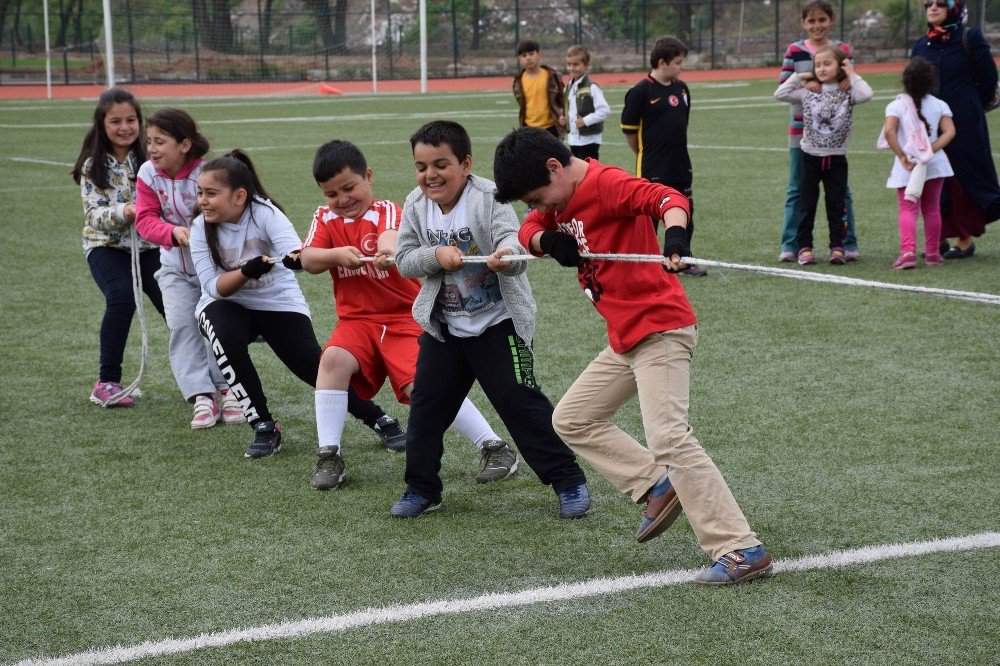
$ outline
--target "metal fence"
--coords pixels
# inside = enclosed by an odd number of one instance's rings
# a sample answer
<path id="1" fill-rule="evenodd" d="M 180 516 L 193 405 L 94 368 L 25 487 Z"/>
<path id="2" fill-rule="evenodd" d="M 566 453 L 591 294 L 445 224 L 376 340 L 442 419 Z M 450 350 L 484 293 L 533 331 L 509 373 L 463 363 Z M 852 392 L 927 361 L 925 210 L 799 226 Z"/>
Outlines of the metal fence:
<path id="1" fill-rule="evenodd" d="M 567 46 L 582 42 L 591 50 L 593 71 L 643 71 L 650 46 L 660 34 L 676 34 L 692 48 L 684 66 L 690 69 L 777 66 L 788 43 L 803 36 L 800 22 L 801 0 L 677 0 L 673 2 L 586 0 L 529 4 L 516 0 L 437 0 L 427 3 L 428 71 L 430 78 L 512 74 L 517 71 L 516 43 L 528 38 L 541 42 L 545 61 L 560 69 Z M 286 0 L 281 11 L 268 11 L 272 0 L 245 0 L 222 11 L 206 0 L 169 4 L 169 11 L 153 11 L 153 0 L 112 0 L 115 68 L 119 82 L 212 81 L 364 80 L 372 78 L 372 16 L 369 1 L 319 0 Z M 918 0 L 833 0 L 836 18 L 831 36 L 850 43 L 861 62 L 907 57 L 913 41 L 925 30 L 923 4 Z M 90 10 L 75 14 L 59 0 L 49 17 L 55 83 L 105 83 L 103 14 Z M 378 79 L 416 78 L 420 72 L 418 15 L 414 0 L 376 0 L 374 28 Z M 0 84 L 43 82 L 45 63 L 41 8 L 33 5 L 32 10 L 0 16 Z M 992 45 L 1000 42 L 1000 0 L 969 0 L 970 23 L 982 27 Z"/>

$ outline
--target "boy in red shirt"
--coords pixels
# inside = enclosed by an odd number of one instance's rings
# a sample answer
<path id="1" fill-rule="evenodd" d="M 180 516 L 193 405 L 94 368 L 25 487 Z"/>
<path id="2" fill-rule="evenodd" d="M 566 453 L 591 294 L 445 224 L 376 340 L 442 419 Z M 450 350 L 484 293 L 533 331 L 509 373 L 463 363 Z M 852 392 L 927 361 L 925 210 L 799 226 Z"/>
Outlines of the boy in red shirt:
<path id="1" fill-rule="evenodd" d="M 581 287 L 605 319 L 610 343 L 577 379 L 557 405 L 552 419 L 556 432 L 578 454 L 633 501 L 647 504 L 636 538 L 641 543 L 661 534 L 684 509 L 701 545 L 715 563 L 697 575 L 695 582 L 721 586 L 750 580 L 771 572 L 771 558 L 752 530 L 720 473 L 687 424 L 691 359 L 698 337 L 696 317 L 674 272 L 685 269 L 680 257 L 689 256 L 687 231 L 688 201 L 678 190 L 631 176 L 619 168 L 573 157 L 567 147 L 544 131 L 523 127 L 507 135 L 496 148 L 494 167 L 498 201 L 522 200 L 534 209 L 522 223 L 518 240 L 535 255 L 549 254 L 562 265 L 576 267 Z M 648 449 L 610 421 L 617 410 L 638 392 Z M 650 216 L 662 219 L 666 230 L 662 264 L 581 259 L 580 253 L 660 254 Z"/>
<path id="2" fill-rule="evenodd" d="M 322 354 L 317 377 L 315 398 L 318 439 L 318 460 L 310 483 L 317 491 L 337 488 L 346 478 L 340 445 L 347 409 L 348 386 L 353 386 L 359 395 L 370 400 L 388 378 L 400 403 L 408 404 L 414 378 L 421 327 L 414 321 L 410 310 L 422 284 L 418 280 L 404 278 L 386 258 L 394 254 L 401 211 L 396 203 L 386 200 L 375 201 L 372 194 L 373 174 L 360 150 L 348 141 L 331 141 L 318 148 L 313 165 L 314 176 L 328 205 L 318 208 L 301 253 L 302 268 L 311 273 L 331 272 L 338 322 Z M 506 478 L 517 470 L 516 452 L 496 435 L 474 405 L 466 397 L 452 426 L 478 445 L 485 465 L 475 481 L 482 483 Z M 361 261 L 374 256 L 375 262 Z"/>

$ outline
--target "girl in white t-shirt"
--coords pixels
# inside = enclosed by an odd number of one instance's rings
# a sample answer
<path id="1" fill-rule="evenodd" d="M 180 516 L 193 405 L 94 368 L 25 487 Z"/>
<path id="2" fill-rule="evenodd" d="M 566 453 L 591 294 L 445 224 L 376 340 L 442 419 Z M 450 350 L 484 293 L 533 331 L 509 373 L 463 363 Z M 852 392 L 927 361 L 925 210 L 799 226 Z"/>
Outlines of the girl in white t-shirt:
<path id="1" fill-rule="evenodd" d="M 919 213 L 923 213 L 925 237 L 925 264 L 931 267 L 945 263 L 939 249 L 942 220 L 940 206 L 940 196 L 945 178 L 953 175 L 951 165 L 942 149 L 955 137 L 955 129 L 950 108 L 945 102 L 929 94 L 934 80 L 933 64 L 921 57 L 915 57 L 904 70 L 902 80 L 904 92 L 887 106 L 884 139 L 896 156 L 886 187 L 897 189 L 899 205 L 900 256 L 891 266 L 897 270 L 914 268 L 916 264 L 916 224 Z M 919 187 L 920 175 L 924 178 L 922 192 Z"/>

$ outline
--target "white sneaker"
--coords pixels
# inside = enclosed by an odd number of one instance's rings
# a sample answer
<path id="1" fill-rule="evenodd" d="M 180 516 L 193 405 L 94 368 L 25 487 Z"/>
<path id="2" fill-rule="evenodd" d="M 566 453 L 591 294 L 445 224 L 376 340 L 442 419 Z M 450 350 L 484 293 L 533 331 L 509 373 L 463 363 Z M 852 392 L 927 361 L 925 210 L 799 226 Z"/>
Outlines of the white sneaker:
<path id="1" fill-rule="evenodd" d="M 246 418 L 238 401 L 229 388 L 224 390 L 220 390 L 222 419 L 225 423 L 232 424 L 241 424 L 246 422 Z"/>
<path id="2" fill-rule="evenodd" d="M 216 425 L 222 416 L 215 398 L 202 395 L 196 397 L 194 404 L 194 417 L 190 423 L 191 429 L 202 429 L 209 428 Z"/>

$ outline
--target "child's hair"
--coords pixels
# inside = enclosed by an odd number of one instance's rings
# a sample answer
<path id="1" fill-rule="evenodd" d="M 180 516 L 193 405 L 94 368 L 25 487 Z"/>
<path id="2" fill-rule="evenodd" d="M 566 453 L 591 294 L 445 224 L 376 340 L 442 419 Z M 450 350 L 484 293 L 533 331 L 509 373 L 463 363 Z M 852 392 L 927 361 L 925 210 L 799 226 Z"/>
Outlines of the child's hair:
<path id="1" fill-rule="evenodd" d="M 314 177 L 317 183 L 322 183 L 332 178 L 345 169 L 349 169 L 358 175 L 365 176 L 368 167 L 366 159 L 360 149 L 351 142 L 339 140 L 331 140 L 318 148 L 314 158 L 312 169 Z"/>
<path id="2" fill-rule="evenodd" d="M 912 98 L 920 119 L 924 124 L 930 136 L 932 128 L 922 114 L 921 105 L 922 98 L 933 90 L 935 81 L 935 72 L 933 64 L 925 58 L 916 55 L 904 68 L 902 76 L 902 85 L 905 92 Z"/>
<path id="3" fill-rule="evenodd" d="M 531 52 L 537 52 L 541 51 L 540 44 L 534 40 L 521 40 L 517 46 L 517 55 L 519 56 Z"/>
<path id="4" fill-rule="evenodd" d="M 253 210 L 252 206 L 255 201 L 263 204 L 265 200 L 270 200 L 270 205 L 280 211 L 284 212 L 283 208 L 266 194 L 259 177 L 249 156 L 241 149 L 235 149 L 202 165 L 201 173 L 216 172 L 223 184 L 233 190 L 242 189 L 247 193 L 247 205 L 250 209 L 251 219 L 253 219 Z M 229 267 L 223 261 L 218 245 L 218 226 L 214 224 L 205 224 L 206 241 L 214 264 L 225 270 L 232 270 L 236 267 Z"/>
<path id="5" fill-rule="evenodd" d="M 569 47 L 567 51 L 567 56 L 568 58 L 572 57 L 579 58 L 583 64 L 588 65 L 590 64 L 590 53 L 586 46 L 580 44 L 576 44 Z"/>
<path id="6" fill-rule="evenodd" d="M 185 111 L 177 108 L 165 107 L 154 112 L 147 120 L 147 127 L 154 126 L 172 137 L 177 141 L 181 142 L 186 139 L 190 141 L 192 146 L 187 158 L 189 160 L 203 157 L 209 150 L 209 143 L 207 139 L 198 129 L 197 124 L 193 117 Z"/>
<path id="7" fill-rule="evenodd" d="M 801 16 L 802 20 L 806 20 L 811 12 L 818 11 L 825 13 L 831 20 L 834 19 L 834 11 L 832 5 L 825 0 L 812 0 L 801 7 Z"/>
<path id="8" fill-rule="evenodd" d="M 837 81 L 843 81 L 847 76 L 844 70 L 843 65 L 846 59 L 846 55 L 843 50 L 836 46 L 831 45 L 819 47 L 813 55 L 813 68 L 812 72 L 814 76 L 816 76 L 815 67 L 815 61 L 816 57 L 825 52 L 830 52 L 836 60 L 838 65 L 838 70 Z"/>
<path id="9" fill-rule="evenodd" d="M 119 88 L 109 88 L 101 94 L 94 112 L 93 123 L 84 138 L 81 150 L 71 174 L 78 185 L 84 175 L 83 167 L 89 158 L 90 163 L 86 174 L 99 189 L 107 189 L 109 185 L 109 175 L 105 159 L 112 148 L 104 127 L 105 117 L 113 105 L 120 103 L 130 103 L 135 110 L 139 125 L 139 134 L 130 149 L 134 154 L 138 165 L 146 161 L 145 139 L 141 106 L 130 91 Z"/>
<path id="10" fill-rule="evenodd" d="M 443 144 L 447 144 L 456 157 L 461 161 L 472 155 L 471 140 L 465 128 L 460 123 L 444 120 L 438 120 L 427 123 L 417 130 L 410 138 L 411 150 L 415 148 L 417 143 L 422 143 L 437 147 Z"/>
<path id="11" fill-rule="evenodd" d="M 652 48 L 650 56 L 650 63 L 653 70 L 658 67 L 660 60 L 670 63 L 676 57 L 682 55 L 686 56 L 689 50 L 686 44 L 676 37 L 670 36 L 665 36 L 656 40 Z"/>
<path id="12" fill-rule="evenodd" d="M 572 155 L 568 147 L 547 131 L 537 127 L 522 127 L 506 135 L 497 146 L 494 159 L 494 177 L 497 188 L 494 196 L 499 203 L 506 203 L 521 198 L 534 189 L 548 185 L 550 181 L 550 172 L 546 166 L 547 159 L 556 158 L 564 167 L 570 163 Z"/>

